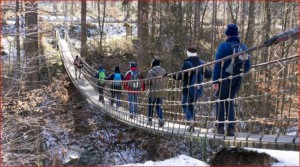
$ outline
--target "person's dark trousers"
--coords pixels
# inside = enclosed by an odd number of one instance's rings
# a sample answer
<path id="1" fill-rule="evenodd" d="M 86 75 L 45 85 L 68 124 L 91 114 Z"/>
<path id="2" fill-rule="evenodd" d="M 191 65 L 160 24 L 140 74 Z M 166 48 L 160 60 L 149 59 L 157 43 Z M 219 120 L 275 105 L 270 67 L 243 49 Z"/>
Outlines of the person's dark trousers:
<path id="1" fill-rule="evenodd" d="M 99 84 L 98 82 L 98 87 L 99 97 L 99 101 L 104 103 L 104 98 L 103 94 L 104 90 L 103 92 L 104 89 L 103 88 L 104 86 Z"/>
<path id="2" fill-rule="evenodd" d="M 240 87 L 242 82 L 242 78 L 240 77 L 235 77 L 236 78 L 233 78 L 231 84 L 229 78 L 228 80 L 224 80 L 220 85 L 220 89 L 218 90 L 216 94 L 217 98 L 221 100 L 225 100 L 229 98 L 232 99 L 233 99 L 239 90 Z M 216 119 L 219 121 L 224 121 L 224 115 L 226 112 L 226 120 L 230 121 L 234 121 L 235 120 L 234 101 L 232 100 L 230 101 L 223 101 L 218 103 L 217 101 L 216 106 Z M 234 129 L 235 124 L 233 123 L 229 123 L 228 125 L 228 129 Z M 224 123 L 219 123 L 218 126 L 220 128 L 224 127 Z"/>
<path id="3" fill-rule="evenodd" d="M 111 105 L 112 107 L 115 102 L 115 97 L 116 99 L 116 107 L 120 107 L 120 101 L 121 93 L 120 92 L 112 91 L 111 92 L 111 99 L 112 97 L 111 101 Z"/>
<path id="4" fill-rule="evenodd" d="M 183 93 L 182 96 L 182 108 L 184 113 L 186 117 L 186 120 L 189 121 L 193 121 L 195 120 L 194 113 L 194 107 L 193 103 L 195 102 L 195 98 L 193 97 L 187 93 Z"/>
<path id="5" fill-rule="evenodd" d="M 163 114 L 161 106 L 163 100 L 160 98 L 152 98 L 150 97 L 148 101 L 148 121 L 151 122 L 153 117 L 153 112 L 154 104 L 156 109 L 157 115 L 161 121 L 163 118 Z"/>

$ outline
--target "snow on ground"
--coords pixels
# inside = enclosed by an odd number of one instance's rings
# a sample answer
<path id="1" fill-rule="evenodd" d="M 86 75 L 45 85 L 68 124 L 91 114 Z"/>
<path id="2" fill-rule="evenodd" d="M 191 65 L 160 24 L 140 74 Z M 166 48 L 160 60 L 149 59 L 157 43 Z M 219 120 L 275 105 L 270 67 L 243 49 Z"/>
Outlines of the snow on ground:
<path id="1" fill-rule="evenodd" d="M 247 149 L 251 150 L 255 150 L 260 153 L 264 152 L 275 158 L 279 160 L 279 162 L 272 165 L 273 166 L 299 166 L 299 151 L 284 151 L 278 150 L 262 149 L 246 148 Z"/>
<path id="2" fill-rule="evenodd" d="M 171 158 L 172 159 L 166 159 L 168 160 L 153 162 L 155 161 L 148 161 L 143 164 L 137 163 L 139 164 L 127 164 L 122 166 L 209 166 L 205 162 L 195 159 L 185 155 L 179 155 L 179 156 Z"/>
<path id="3" fill-rule="evenodd" d="M 179 156 L 169 159 L 162 161 L 152 162 L 154 161 L 148 161 L 142 164 L 139 163 L 135 164 L 127 164 L 122 166 L 209 166 L 208 164 L 204 162 L 190 157 L 185 155 L 179 155 Z M 263 149 L 245 148 L 251 150 L 255 150 L 260 153 L 264 152 L 275 158 L 276 158 L 280 161 L 279 162 L 272 165 L 273 166 L 299 166 L 299 151 L 285 151 L 273 150 Z"/>

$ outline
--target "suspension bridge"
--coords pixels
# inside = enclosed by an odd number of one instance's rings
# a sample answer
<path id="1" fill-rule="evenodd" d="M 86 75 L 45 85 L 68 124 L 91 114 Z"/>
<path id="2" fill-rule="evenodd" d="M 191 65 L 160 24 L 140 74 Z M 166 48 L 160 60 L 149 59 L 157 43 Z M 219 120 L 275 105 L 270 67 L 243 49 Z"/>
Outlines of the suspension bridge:
<path id="1" fill-rule="evenodd" d="M 71 80 L 76 87 L 87 100 L 92 105 L 100 111 L 109 115 L 117 120 L 130 126 L 133 126 L 152 133 L 191 140 L 199 140 L 216 145 L 247 147 L 286 150 L 299 150 L 299 120 L 298 111 L 299 107 L 298 78 L 298 61 L 299 57 L 298 50 L 298 42 L 299 28 L 296 31 L 284 33 L 275 41 L 278 45 L 273 45 L 266 49 L 264 43 L 245 51 L 251 54 L 252 67 L 249 73 L 241 73 L 240 76 L 243 77 L 243 83 L 238 95 L 233 99 L 226 99 L 226 101 L 234 100 L 236 113 L 235 122 L 236 131 L 235 136 L 220 135 L 214 131 L 214 127 L 219 123 L 223 123 L 227 124 L 232 121 L 217 122 L 215 114 L 215 103 L 220 101 L 215 98 L 211 80 L 205 80 L 201 85 L 204 89 L 204 94 L 195 104 L 196 115 L 195 116 L 195 130 L 189 133 L 188 128 L 190 122 L 186 121 L 181 106 L 181 98 L 182 82 L 168 78 L 167 87 L 155 91 L 162 91 L 167 94 L 162 105 L 164 117 L 164 126 L 160 127 L 158 118 L 154 117 L 152 126 L 147 125 L 148 119 L 148 96 L 143 92 L 138 92 L 138 113 L 135 117 L 131 118 L 128 109 L 129 102 L 127 99 L 128 93 L 125 89 L 121 90 L 121 107 L 110 106 L 110 93 L 111 89 L 109 80 L 104 88 L 104 92 L 105 103 L 101 103 L 98 99 L 97 80 L 94 76 L 98 71 L 84 61 L 83 72 L 81 79 L 75 79 L 75 69 L 73 63 L 76 55 L 80 55 L 71 44 L 69 36 L 66 32 L 63 40 L 56 31 L 56 39 L 65 68 Z M 237 56 L 243 53 L 238 53 L 220 60 L 207 63 L 196 68 L 211 68 L 216 63 L 223 62 L 227 59 Z M 152 81 L 162 82 L 162 77 L 150 79 L 144 79 L 146 87 Z M 272 51 L 271 57 L 264 57 L 265 51 Z M 177 75 L 184 72 L 190 72 L 193 69 L 189 69 L 190 71 L 182 71 L 167 75 Z M 291 49 L 293 45 L 295 49 Z"/>

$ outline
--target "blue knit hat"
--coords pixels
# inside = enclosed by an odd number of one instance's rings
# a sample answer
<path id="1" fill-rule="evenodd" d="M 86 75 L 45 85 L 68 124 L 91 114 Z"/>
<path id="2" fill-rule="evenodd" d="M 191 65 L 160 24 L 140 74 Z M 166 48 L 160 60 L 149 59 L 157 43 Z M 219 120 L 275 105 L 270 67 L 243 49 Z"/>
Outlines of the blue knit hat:
<path id="1" fill-rule="evenodd" d="M 137 67 L 137 63 L 135 62 L 131 62 L 130 65 L 130 67 Z"/>
<path id="2" fill-rule="evenodd" d="M 227 28 L 225 32 L 225 35 L 230 36 L 238 36 L 238 27 L 234 24 L 229 24 L 228 23 Z"/>

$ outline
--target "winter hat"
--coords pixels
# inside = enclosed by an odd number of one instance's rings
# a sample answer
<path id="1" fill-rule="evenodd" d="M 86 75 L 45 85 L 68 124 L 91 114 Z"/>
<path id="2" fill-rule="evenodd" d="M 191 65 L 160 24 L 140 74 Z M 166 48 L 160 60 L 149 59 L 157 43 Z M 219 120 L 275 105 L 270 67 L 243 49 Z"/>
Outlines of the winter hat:
<path id="1" fill-rule="evenodd" d="M 115 72 L 120 72 L 120 70 L 119 66 L 115 66 Z"/>
<path id="2" fill-rule="evenodd" d="M 155 58 L 154 58 L 151 63 L 152 68 L 153 67 L 161 65 L 160 64 L 160 60 L 159 60 Z"/>
<path id="3" fill-rule="evenodd" d="M 102 65 L 100 65 L 98 70 L 100 71 L 104 69 L 103 68 Z"/>
<path id="4" fill-rule="evenodd" d="M 225 32 L 225 35 L 230 36 L 238 36 L 238 27 L 234 24 L 228 24 Z"/>
<path id="5" fill-rule="evenodd" d="M 133 62 L 131 62 L 130 65 L 130 67 L 137 67 L 137 63 Z"/>
<path id="6" fill-rule="evenodd" d="M 189 47 L 187 50 L 187 56 L 189 57 L 193 56 L 197 56 L 197 50 L 193 47 Z"/>

